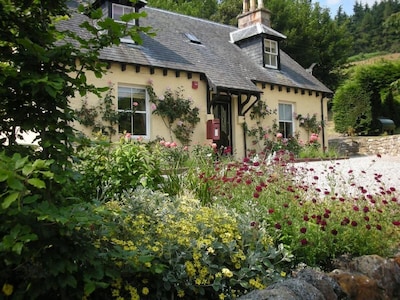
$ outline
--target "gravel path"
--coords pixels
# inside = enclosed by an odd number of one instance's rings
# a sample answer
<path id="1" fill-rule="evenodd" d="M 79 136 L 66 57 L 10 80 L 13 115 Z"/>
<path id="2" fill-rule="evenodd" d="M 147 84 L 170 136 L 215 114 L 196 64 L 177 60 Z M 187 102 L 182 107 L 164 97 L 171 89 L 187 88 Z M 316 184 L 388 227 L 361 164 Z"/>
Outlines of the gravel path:
<path id="1" fill-rule="evenodd" d="M 358 156 L 345 159 L 330 161 L 308 162 L 296 163 L 295 168 L 301 171 L 298 180 L 304 183 L 320 189 L 322 194 L 325 192 L 333 192 L 341 195 L 346 194 L 347 196 L 360 194 L 360 192 L 364 194 L 373 194 L 388 190 L 400 192 L 400 157 L 386 156 Z"/>

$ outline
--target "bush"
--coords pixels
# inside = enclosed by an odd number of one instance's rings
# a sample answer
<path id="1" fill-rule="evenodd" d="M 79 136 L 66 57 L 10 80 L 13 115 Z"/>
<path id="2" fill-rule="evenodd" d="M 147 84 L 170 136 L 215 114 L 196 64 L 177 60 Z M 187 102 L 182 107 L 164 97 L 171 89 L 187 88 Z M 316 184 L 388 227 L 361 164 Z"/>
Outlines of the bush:
<path id="1" fill-rule="evenodd" d="M 140 189 L 125 192 L 120 199 L 106 202 L 103 206 L 114 213 L 104 223 L 112 222 L 117 224 L 116 231 L 100 234 L 98 244 L 104 247 L 109 244 L 115 245 L 126 251 L 126 257 L 116 257 L 114 262 L 120 269 L 120 277 L 112 284 L 109 297 L 128 296 L 133 293 L 149 299 L 169 299 L 173 298 L 198 299 L 232 299 L 256 288 L 262 288 L 281 277 L 281 269 L 291 256 L 282 245 L 274 248 L 272 238 L 267 234 L 262 224 L 251 223 L 246 217 L 238 215 L 223 206 L 203 207 L 199 201 L 188 195 L 174 199 L 160 193 L 144 189 Z"/>
<path id="2" fill-rule="evenodd" d="M 157 152 L 152 152 L 147 144 L 131 139 L 123 140 L 118 144 L 114 145 L 104 142 L 94 143 L 90 146 L 78 152 L 74 166 L 77 177 L 73 187 L 71 188 L 76 190 L 76 195 L 82 199 L 91 200 L 97 198 L 100 194 L 104 198 L 112 198 L 115 193 L 119 193 L 124 190 L 141 186 L 153 189 L 159 189 L 159 184 L 163 183 L 161 159 Z"/>

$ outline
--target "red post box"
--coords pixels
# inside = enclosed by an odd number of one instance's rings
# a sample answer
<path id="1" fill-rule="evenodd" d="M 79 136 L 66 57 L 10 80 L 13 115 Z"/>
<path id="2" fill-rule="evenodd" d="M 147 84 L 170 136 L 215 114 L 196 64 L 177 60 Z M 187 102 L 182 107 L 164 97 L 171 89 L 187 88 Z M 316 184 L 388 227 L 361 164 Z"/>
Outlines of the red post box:
<path id="1" fill-rule="evenodd" d="M 218 119 L 214 119 L 212 120 L 208 120 L 207 123 L 207 139 L 220 140 L 220 120 Z"/>

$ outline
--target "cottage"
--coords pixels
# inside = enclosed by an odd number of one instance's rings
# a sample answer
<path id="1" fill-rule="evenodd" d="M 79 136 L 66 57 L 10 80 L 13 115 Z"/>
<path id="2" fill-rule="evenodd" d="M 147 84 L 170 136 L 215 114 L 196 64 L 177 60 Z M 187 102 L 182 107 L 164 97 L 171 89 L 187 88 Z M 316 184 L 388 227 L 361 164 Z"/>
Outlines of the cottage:
<path id="1" fill-rule="evenodd" d="M 119 133 L 130 132 L 134 138 L 153 140 L 159 137 L 170 140 L 170 133 L 160 117 L 152 113 L 152 107 L 146 87 L 151 83 L 155 94 L 162 97 L 166 89 L 182 91 L 184 97 L 190 98 L 199 110 L 200 121 L 194 129 L 191 144 L 217 142 L 239 157 L 243 157 L 253 145 L 244 128 L 251 128 L 258 123 L 250 116 L 253 108 L 261 102 L 266 104 L 270 110 L 275 112 L 265 117 L 262 122 L 264 128 L 276 124 L 284 138 L 298 133 L 301 139 L 306 141 L 311 133 L 302 128 L 297 116 L 315 115 L 318 121 L 325 121 L 327 114 L 327 102 L 332 92 L 305 69 L 280 49 L 280 42 L 287 37 L 271 28 L 269 10 L 263 6 L 263 1 L 243 0 L 243 12 L 238 17 L 238 27 L 234 27 L 158 9 L 146 6 L 146 1 L 138 1 L 133 8 L 130 1 L 116 0 L 100 0 L 95 3 L 103 9 L 104 14 L 117 20 L 122 14 L 132 11 L 145 11 L 148 16 L 139 20 L 141 26 L 150 26 L 157 35 L 153 36 L 143 35 L 143 44 L 137 45 L 129 37 L 122 39 L 120 46 L 104 49 L 100 58 L 108 63 L 108 74 L 100 79 L 87 75 L 92 83 L 101 86 L 111 84 L 113 88 L 114 104 L 123 117 L 117 126 Z M 85 19 L 84 15 L 75 14 L 64 26 L 74 26 Z M 318 138 L 321 145 L 327 145 L 323 129 Z M 90 104 L 98 100 L 90 96 L 86 101 Z M 73 99 L 72 105 L 79 107 L 79 100 Z M 84 132 L 91 134 L 84 127 L 79 128 Z"/>

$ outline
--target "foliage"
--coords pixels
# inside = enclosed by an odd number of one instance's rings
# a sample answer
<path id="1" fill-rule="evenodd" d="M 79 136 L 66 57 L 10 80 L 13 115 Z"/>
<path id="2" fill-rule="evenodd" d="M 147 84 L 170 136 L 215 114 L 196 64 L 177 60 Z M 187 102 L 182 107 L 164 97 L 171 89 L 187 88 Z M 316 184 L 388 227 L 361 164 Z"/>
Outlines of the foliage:
<path id="1" fill-rule="evenodd" d="M 356 184 L 355 179 L 359 182 L 368 180 L 363 172 L 356 174 L 351 170 L 344 170 L 344 174 L 336 171 L 336 167 L 340 162 L 327 162 L 323 170 L 318 171 L 310 166 L 291 162 L 292 157 L 285 152 L 278 153 L 271 161 L 261 154 L 246 158 L 242 161 L 221 162 L 215 165 L 214 170 L 207 170 L 207 177 L 201 173 L 197 185 L 206 184 L 211 195 L 212 203 L 218 203 L 233 208 L 238 212 L 252 218 L 254 222 L 269 225 L 265 228 L 278 244 L 282 242 L 294 253 L 294 262 L 327 268 L 331 259 L 345 253 L 356 255 L 375 254 L 385 256 L 395 252 L 400 231 L 398 227 L 400 223 L 396 215 L 398 211 L 398 193 L 395 187 L 379 186 L 379 174 L 375 174 L 377 189 L 369 191 L 364 187 Z"/>
<path id="2" fill-rule="evenodd" d="M 151 102 L 155 105 L 152 113 L 158 115 L 162 118 L 170 133 L 170 139 L 173 141 L 172 132 L 183 145 L 187 145 L 191 142 L 194 128 L 200 122 L 199 113 L 199 108 L 196 107 L 192 108 L 193 100 L 184 98 L 182 88 L 180 88 L 174 92 L 171 89 L 167 88 L 162 96 L 158 97 L 155 93 L 151 83 L 147 86 L 147 90 Z"/>
<path id="3" fill-rule="evenodd" d="M 300 127 L 305 129 L 309 138 L 313 132 L 315 134 L 321 133 L 320 132 L 323 124 L 319 121 L 317 119 L 317 114 L 313 114 L 311 117 L 308 113 L 306 117 L 298 113 L 295 118 L 299 121 L 299 125 Z"/>
<path id="4" fill-rule="evenodd" d="M 149 299 L 169 299 L 173 298 L 198 299 L 233 299 L 249 290 L 262 288 L 281 277 L 279 270 L 289 261 L 291 256 L 283 246 L 273 248 L 272 241 L 261 224 L 253 226 L 246 217 L 237 215 L 227 208 L 220 206 L 202 206 L 199 201 L 187 195 L 175 199 L 169 198 L 162 194 L 143 189 L 126 191 L 120 198 L 105 203 L 105 207 L 115 213 L 109 221 L 117 224 L 117 230 L 99 240 L 99 244 L 108 243 L 118 245 L 127 251 L 127 259 L 116 258 L 115 263 L 120 269 L 120 277 L 111 287 L 111 293 L 115 298 L 128 295 L 133 288 L 139 295 L 144 293 Z M 132 251 L 143 259 L 128 255 Z"/>
<path id="5" fill-rule="evenodd" d="M 209 18 L 217 9 L 218 1 L 216 0 L 189 1 L 176 0 L 149 0 L 148 3 L 149 6 L 168 10 L 176 12 L 190 16 L 193 16 L 205 19 L 209 19 Z"/>
<path id="6" fill-rule="evenodd" d="M 2 100 L 0 106 L 1 119 L 0 124 L 0 131 L 5 134 L 9 141 L 8 152 L 18 148 L 16 141 L 16 131 L 18 127 L 23 132 L 31 131 L 38 134 L 38 141 L 43 151 L 33 153 L 44 159 L 49 158 L 56 160 L 54 166 L 65 164 L 73 150 L 72 145 L 74 134 L 70 123 L 74 119 L 72 110 L 69 104 L 69 99 L 78 93 L 82 96 L 89 92 L 99 94 L 105 88 L 98 88 L 87 82 L 86 72 L 89 70 L 99 77 L 106 71 L 105 64 L 99 60 L 100 51 L 104 48 L 119 43 L 121 37 L 130 34 L 135 41 L 141 42 L 139 32 L 149 32 L 149 29 L 135 26 L 129 28 L 123 23 L 118 23 L 109 18 L 103 18 L 102 10 L 80 6 L 80 13 L 85 12 L 87 17 L 78 30 L 89 35 L 88 38 L 83 38 L 75 32 L 64 30 L 63 24 L 70 18 L 71 13 L 68 9 L 65 1 L 58 0 L 34 1 L 9 1 L 1 0 L 0 4 L 2 18 L 0 34 L 1 45 L 0 58 L 0 93 Z M 135 19 L 145 16 L 142 12 L 125 16 L 124 21 Z M 101 34 L 105 30 L 109 31 L 107 35 Z"/>
<path id="7" fill-rule="evenodd" d="M 118 113 L 113 103 L 114 98 L 113 93 L 113 87 L 111 86 L 104 96 L 105 97 L 99 97 L 98 106 L 89 106 L 86 98 L 82 99 L 82 104 L 80 108 L 75 110 L 75 115 L 78 122 L 82 125 L 92 130 L 92 134 L 100 134 L 109 136 L 109 141 L 111 141 L 113 135 L 116 133 L 115 126 L 118 122 Z"/>
<path id="8" fill-rule="evenodd" d="M 109 198 L 125 189 L 134 188 L 138 186 L 147 187 L 153 189 L 158 189 L 158 185 L 163 182 L 161 161 L 157 149 L 150 151 L 149 145 L 132 139 L 121 139 L 120 143 L 116 145 L 112 145 L 106 142 L 96 142 L 77 153 L 73 169 L 77 173 L 77 177 L 71 189 L 76 190 L 81 199 L 90 200 L 100 196 L 103 198 Z"/>
<path id="9" fill-rule="evenodd" d="M 396 89 L 394 84 L 400 75 L 400 62 L 394 62 L 383 61 L 370 65 L 354 67 L 345 83 L 337 90 L 333 100 L 333 108 L 336 131 L 344 133 L 351 129 L 357 134 L 361 134 L 374 133 L 377 128 L 374 122 L 386 112 L 392 111 L 391 115 L 396 124 L 400 121 L 396 113 L 400 110 L 400 98 L 394 98 L 393 101 L 385 101 L 390 94 L 395 95 Z"/>
<path id="10" fill-rule="evenodd" d="M 95 216 L 87 203 L 74 203 L 69 199 L 69 204 L 53 201 L 59 198 L 59 190 L 53 188 L 54 174 L 49 170 L 53 161 L 38 159 L 34 160 L 15 154 L 9 158 L 3 151 L 0 155 L 0 177 L 1 199 L 0 216 L 2 221 L 0 227 L 0 282 L 1 286 L 8 285 L 9 299 L 35 299 L 45 297 L 64 299 L 81 298 L 87 292 L 96 288 L 106 286 L 102 279 L 107 269 L 106 257 L 112 252 L 100 253 L 91 241 L 90 229 L 96 222 Z"/>

